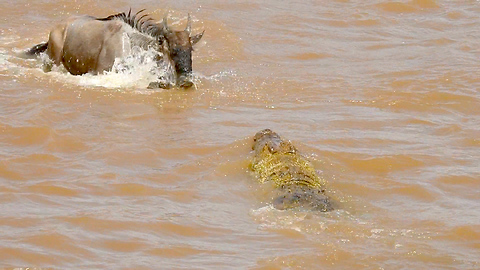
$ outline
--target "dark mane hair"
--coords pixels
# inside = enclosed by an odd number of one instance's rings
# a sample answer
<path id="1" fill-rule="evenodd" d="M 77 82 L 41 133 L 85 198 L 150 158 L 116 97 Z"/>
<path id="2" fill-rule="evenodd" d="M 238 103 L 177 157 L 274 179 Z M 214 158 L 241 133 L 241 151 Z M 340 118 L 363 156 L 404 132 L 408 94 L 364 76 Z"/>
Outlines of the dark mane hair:
<path id="1" fill-rule="evenodd" d="M 151 36 L 158 39 L 162 39 L 164 36 L 163 32 L 163 28 L 157 24 L 152 22 L 153 20 L 148 14 L 144 14 L 139 17 L 136 17 L 147 9 L 143 9 L 132 15 L 131 8 L 127 14 L 124 12 L 116 14 L 103 18 L 97 18 L 97 20 L 102 21 L 108 21 L 118 19 L 129 25 L 140 32 Z"/>

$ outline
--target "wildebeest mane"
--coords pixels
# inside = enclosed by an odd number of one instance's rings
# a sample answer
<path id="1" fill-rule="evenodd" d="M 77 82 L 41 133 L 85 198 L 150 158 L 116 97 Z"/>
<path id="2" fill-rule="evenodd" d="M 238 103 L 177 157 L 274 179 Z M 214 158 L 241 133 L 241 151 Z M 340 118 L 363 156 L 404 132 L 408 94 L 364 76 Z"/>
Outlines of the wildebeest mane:
<path id="1" fill-rule="evenodd" d="M 118 19 L 129 25 L 140 32 L 151 36 L 158 39 L 163 39 L 163 34 L 162 27 L 157 24 L 152 22 L 154 20 L 148 16 L 150 14 L 145 14 L 138 16 L 147 9 L 143 9 L 132 15 L 131 8 L 127 14 L 124 12 L 116 14 L 103 18 L 97 18 L 97 20 L 104 21 L 108 21 Z"/>

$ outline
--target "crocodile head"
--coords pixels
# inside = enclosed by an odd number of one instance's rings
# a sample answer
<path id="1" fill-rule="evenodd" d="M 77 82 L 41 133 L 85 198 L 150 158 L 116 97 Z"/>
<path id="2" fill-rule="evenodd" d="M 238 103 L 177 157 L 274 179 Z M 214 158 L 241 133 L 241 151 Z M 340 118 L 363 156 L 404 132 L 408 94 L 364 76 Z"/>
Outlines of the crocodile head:
<path id="1" fill-rule="evenodd" d="M 281 139 L 278 134 L 269 129 L 264 129 L 264 130 L 257 132 L 254 137 L 254 144 L 251 149 L 258 151 L 259 149 L 263 149 L 269 142 L 278 141 L 280 143 Z"/>
<path id="2" fill-rule="evenodd" d="M 255 134 L 254 139 L 254 143 L 252 148 L 257 156 L 261 155 L 263 153 L 273 154 L 278 152 L 285 153 L 296 153 L 296 148 L 288 141 L 282 140 L 280 136 L 276 133 L 269 129 L 265 129 Z"/>

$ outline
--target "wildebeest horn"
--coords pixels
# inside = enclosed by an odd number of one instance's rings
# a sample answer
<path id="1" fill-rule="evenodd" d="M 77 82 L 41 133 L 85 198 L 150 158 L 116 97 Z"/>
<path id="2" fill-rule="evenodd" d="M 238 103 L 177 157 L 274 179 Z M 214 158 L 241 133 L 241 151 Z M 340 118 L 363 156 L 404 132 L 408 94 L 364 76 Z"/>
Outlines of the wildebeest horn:
<path id="1" fill-rule="evenodd" d="M 163 20 L 162 24 L 165 31 L 168 32 L 170 31 L 168 27 L 167 19 L 168 15 L 169 14 L 166 14 L 163 19 Z"/>
<path id="2" fill-rule="evenodd" d="M 191 18 L 190 13 L 188 13 L 187 24 L 187 25 L 184 31 L 188 33 L 190 36 L 191 30 Z"/>

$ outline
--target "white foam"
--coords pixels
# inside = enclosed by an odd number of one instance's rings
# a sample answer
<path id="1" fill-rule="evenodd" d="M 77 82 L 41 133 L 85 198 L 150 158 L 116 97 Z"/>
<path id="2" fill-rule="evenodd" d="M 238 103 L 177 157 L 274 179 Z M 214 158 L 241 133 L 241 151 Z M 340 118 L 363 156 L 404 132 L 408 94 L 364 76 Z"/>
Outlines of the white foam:
<path id="1" fill-rule="evenodd" d="M 7 51 L 0 48 L 0 71 L 10 70 L 11 71 L 16 70 L 26 72 L 38 76 L 43 76 L 49 80 L 68 84 L 72 84 L 87 87 L 101 87 L 111 89 L 122 89 L 122 91 L 133 91 L 138 92 L 138 89 L 143 89 L 142 93 L 151 93 L 159 90 L 145 90 L 149 84 L 163 78 L 165 83 L 172 83 L 175 81 L 173 68 L 168 61 L 161 61 L 160 68 L 156 60 L 164 56 L 160 53 L 152 49 L 145 50 L 135 46 L 129 49 L 126 57 L 116 59 L 111 71 L 106 72 L 97 75 L 89 74 L 78 76 L 71 75 L 63 66 L 55 66 L 46 54 L 42 53 L 37 59 L 26 59 L 23 55 L 25 49 L 13 49 L 14 55 Z M 195 85 L 201 80 L 217 82 L 226 77 L 234 77 L 237 75 L 232 71 L 225 71 L 210 76 L 194 73 L 192 78 Z M 1 38 L 0 43 L 8 43 L 11 39 Z M 127 43 L 123 46 L 129 47 Z"/>
<path id="2" fill-rule="evenodd" d="M 166 82 L 174 82 L 173 69 L 168 62 L 162 61 L 160 67 L 157 63 L 156 59 L 163 58 L 161 54 L 153 49 L 145 50 L 138 47 L 133 47 L 130 54 L 123 58 L 116 59 L 111 71 L 96 75 L 90 74 L 86 74 L 79 76 L 72 75 L 62 66 L 55 66 L 46 54 L 42 53 L 37 59 L 25 59 L 22 55 L 25 51 L 18 49 L 13 51 L 16 57 L 12 56 L 9 52 L 4 49 L 0 48 L 0 71 L 11 70 L 21 70 L 25 71 L 29 70 L 36 75 L 44 76 L 50 80 L 89 87 L 100 87 L 116 89 L 121 88 L 130 89 L 147 88 L 150 82 L 157 81 L 161 78 L 164 78 Z M 51 70 L 48 72 L 40 72 L 40 70 Z"/>
<path id="3" fill-rule="evenodd" d="M 12 64 L 8 61 L 10 57 L 8 56 L 4 50 L 0 50 L 0 71 L 8 70 L 11 65 Z"/>
<path id="4" fill-rule="evenodd" d="M 259 226 L 263 228 L 284 229 L 292 229 L 300 232 L 303 231 L 302 226 L 299 226 L 309 213 L 305 212 L 296 212 L 276 209 L 273 205 L 268 205 L 251 211 L 252 216 L 262 225 Z"/>
<path id="5" fill-rule="evenodd" d="M 60 67 L 53 68 L 52 72 L 64 74 L 59 79 L 65 79 L 82 86 L 98 86 L 108 88 L 146 88 L 150 82 L 157 81 L 159 77 L 164 77 L 169 81 L 173 81 L 171 69 L 166 63 L 164 66 L 158 67 L 156 60 L 157 57 L 161 57 L 158 52 L 151 49 L 149 50 L 143 50 L 137 47 L 135 47 L 130 55 L 123 58 L 117 58 L 111 70 L 98 75 L 86 74 L 79 76 L 74 76 L 67 73 L 64 68 Z"/>

